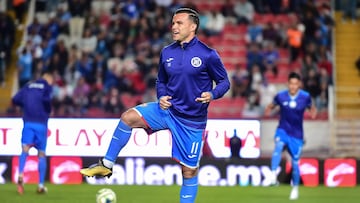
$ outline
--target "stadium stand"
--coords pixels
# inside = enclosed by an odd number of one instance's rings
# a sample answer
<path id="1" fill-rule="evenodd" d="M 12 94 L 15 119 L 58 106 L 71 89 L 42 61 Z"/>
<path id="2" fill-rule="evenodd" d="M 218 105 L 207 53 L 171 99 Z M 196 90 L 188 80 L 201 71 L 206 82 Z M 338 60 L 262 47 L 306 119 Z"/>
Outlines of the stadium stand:
<path id="1" fill-rule="evenodd" d="M 15 20 L 15 14 L 13 10 L 5 10 L 6 6 L 5 5 L 4 10 L 0 10 L 0 31 L 1 29 L 0 38 L 0 111 L 4 112 L 9 104 L 9 99 L 11 96 L 11 88 L 17 78 L 16 75 L 16 69 L 9 67 L 14 67 L 14 63 L 16 60 L 16 55 L 13 51 L 13 47 L 18 46 L 22 36 L 23 32 L 16 29 Z"/>
<path id="2" fill-rule="evenodd" d="M 243 95 L 228 93 L 223 100 L 211 102 L 209 118 L 259 118 L 263 116 L 263 107 L 275 91 L 284 87 L 289 71 L 296 71 L 303 74 L 304 88 L 311 92 L 315 102 L 321 111 L 320 118 L 327 119 L 328 113 L 327 105 L 328 101 L 327 88 L 332 84 L 331 37 L 333 22 L 330 12 L 330 0 L 310 1 L 300 5 L 292 5 L 290 1 L 281 1 L 279 9 L 265 1 L 252 1 L 202 0 L 196 1 L 174 0 L 166 6 L 162 1 L 80 0 L 53 1 L 56 5 L 35 5 L 34 16 L 24 29 L 26 36 L 18 51 L 18 58 L 12 63 L 21 65 L 27 54 L 31 54 L 31 76 L 22 82 L 36 78 L 40 70 L 47 69 L 53 70 L 57 78 L 54 96 L 54 117 L 118 117 L 123 110 L 140 102 L 154 100 L 154 76 L 149 73 L 157 64 L 159 49 L 172 40 L 169 35 L 169 21 L 173 10 L 181 6 L 188 6 L 200 11 L 201 19 L 205 22 L 211 18 L 211 10 L 226 18 L 221 32 L 209 32 L 204 29 L 200 29 L 199 38 L 218 50 L 232 80 L 238 66 L 241 70 L 243 79 L 247 84 Z M 302 36 L 302 43 L 294 60 L 289 60 L 293 53 L 289 51 L 288 34 L 290 28 L 299 31 Z M 254 8 L 254 13 L 250 13 L 251 18 L 244 20 L 232 9 L 242 6 L 242 2 Z M 16 85 L 14 89 L 21 87 L 22 75 L 21 69 L 14 68 L 19 71 L 19 76 L 7 72 L 7 76 L 15 76 Z M 18 110 L 6 102 L 7 115 L 18 115 Z M 7 94 L 7 102 L 11 96 Z M 273 45 L 273 49 L 267 48 Z"/>
<path id="3" fill-rule="evenodd" d="M 354 64 L 360 53 L 360 48 L 357 43 L 360 42 L 360 28 L 358 23 L 349 23 L 343 22 L 342 16 L 342 12 L 335 12 L 335 19 L 336 24 L 335 33 L 335 50 L 334 58 L 335 56 L 336 73 L 334 73 L 334 79 L 336 84 L 335 89 L 335 98 L 334 96 L 336 122 L 334 122 L 334 146 L 336 153 L 340 156 L 351 156 L 358 157 L 360 153 L 359 144 L 360 146 L 360 138 L 359 134 L 360 130 L 360 114 L 359 110 L 360 108 L 359 91 L 360 83 L 358 71 L 356 69 Z"/>

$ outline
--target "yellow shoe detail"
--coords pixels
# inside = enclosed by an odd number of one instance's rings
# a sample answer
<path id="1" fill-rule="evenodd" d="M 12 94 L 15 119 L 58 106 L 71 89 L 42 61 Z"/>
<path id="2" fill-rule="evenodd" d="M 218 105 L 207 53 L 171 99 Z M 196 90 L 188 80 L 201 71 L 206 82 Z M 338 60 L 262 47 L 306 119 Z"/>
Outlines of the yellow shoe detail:
<path id="1" fill-rule="evenodd" d="M 112 174 L 112 170 L 106 167 L 102 164 L 101 159 L 98 163 L 87 168 L 84 168 L 80 170 L 80 173 L 85 176 L 91 177 L 95 176 L 106 177 L 110 177 Z"/>

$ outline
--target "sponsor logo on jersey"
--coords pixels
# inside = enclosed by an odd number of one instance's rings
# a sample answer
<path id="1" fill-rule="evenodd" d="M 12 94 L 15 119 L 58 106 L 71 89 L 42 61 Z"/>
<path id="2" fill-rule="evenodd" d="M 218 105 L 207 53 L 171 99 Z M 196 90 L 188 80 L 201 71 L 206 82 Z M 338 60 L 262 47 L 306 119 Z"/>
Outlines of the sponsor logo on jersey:
<path id="1" fill-rule="evenodd" d="M 166 59 L 166 63 L 167 61 L 168 63 L 172 61 L 173 60 L 175 59 L 173 57 L 169 57 L 171 58 Z"/>
<path id="2" fill-rule="evenodd" d="M 175 60 L 173 59 L 175 58 L 171 57 L 167 59 L 166 60 L 167 67 L 171 67 L 171 61 Z"/>

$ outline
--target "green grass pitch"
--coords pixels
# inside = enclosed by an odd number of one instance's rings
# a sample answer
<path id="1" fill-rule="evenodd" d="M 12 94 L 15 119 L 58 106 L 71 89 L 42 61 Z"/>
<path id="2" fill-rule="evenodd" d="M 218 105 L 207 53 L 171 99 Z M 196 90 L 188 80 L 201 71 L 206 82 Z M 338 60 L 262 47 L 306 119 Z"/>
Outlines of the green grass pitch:
<path id="1" fill-rule="evenodd" d="M 59 185 L 47 184 L 48 189 L 48 193 L 44 195 L 39 195 L 35 192 L 37 185 L 25 185 L 25 193 L 21 196 L 16 193 L 16 185 L 7 183 L 0 186 L 0 202 L 3 203 L 95 203 L 95 195 L 98 190 L 105 187 L 113 189 L 117 195 L 118 203 L 177 203 L 180 186 L 135 186 L 113 185 L 90 185 L 86 184 L 76 185 Z M 276 187 L 208 187 L 200 186 L 196 203 L 263 203 L 280 203 L 291 202 L 288 197 L 291 189 L 289 185 L 283 185 Z M 317 187 L 300 187 L 300 198 L 292 202 L 317 203 L 356 203 L 360 202 L 360 186 L 349 188 L 329 188 L 322 186 Z"/>

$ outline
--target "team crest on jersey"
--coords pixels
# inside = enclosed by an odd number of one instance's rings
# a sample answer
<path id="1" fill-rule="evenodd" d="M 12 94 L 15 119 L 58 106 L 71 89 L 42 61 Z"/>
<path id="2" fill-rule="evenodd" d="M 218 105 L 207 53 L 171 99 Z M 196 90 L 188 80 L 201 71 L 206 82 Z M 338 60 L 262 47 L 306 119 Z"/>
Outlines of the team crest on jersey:
<path id="1" fill-rule="evenodd" d="M 193 67 L 200 67 L 202 64 L 202 62 L 200 58 L 198 57 L 194 57 L 191 59 L 191 63 Z"/>
<path id="2" fill-rule="evenodd" d="M 292 108 L 296 108 L 297 104 L 296 101 L 290 101 L 289 103 L 289 107 Z"/>
<path id="3" fill-rule="evenodd" d="M 288 101 L 284 101 L 283 104 L 285 106 L 289 106 L 291 108 L 296 108 L 297 104 L 295 100 L 294 102 L 293 100 L 289 102 Z"/>
<path id="4" fill-rule="evenodd" d="M 166 58 L 167 66 L 170 67 L 171 67 L 171 61 L 175 60 L 173 59 L 175 58 L 171 57 L 167 59 Z"/>

